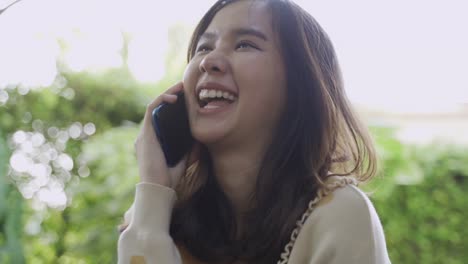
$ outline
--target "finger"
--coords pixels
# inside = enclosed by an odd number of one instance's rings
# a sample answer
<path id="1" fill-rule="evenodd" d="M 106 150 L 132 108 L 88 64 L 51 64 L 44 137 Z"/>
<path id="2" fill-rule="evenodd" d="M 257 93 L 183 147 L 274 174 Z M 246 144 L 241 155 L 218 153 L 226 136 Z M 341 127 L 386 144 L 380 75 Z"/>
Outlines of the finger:
<path id="1" fill-rule="evenodd" d="M 150 103 L 147 106 L 147 112 L 150 112 L 155 108 L 164 102 L 169 103 L 174 103 L 177 99 L 177 95 L 173 94 L 168 94 L 164 93 L 166 94 L 162 94 L 155 99 Z"/>
<path id="2" fill-rule="evenodd" d="M 144 117 L 144 121 L 143 121 L 146 126 L 151 125 L 153 121 L 152 122 L 153 116 L 153 112 L 155 108 L 163 103 L 173 103 L 177 100 L 177 96 L 175 95 L 168 94 L 164 94 L 160 96 L 159 95 L 158 100 L 157 100 L 151 104 L 149 106 L 148 104 L 147 110 Z"/>
<path id="3" fill-rule="evenodd" d="M 173 86 L 168 89 L 163 93 L 167 94 L 175 94 L 183 90 L 183 83 L 181 82 L 176 83 L 174 86 Z"/>
<path id="4" fill-rule="evenodd" d="M 182 82 L 180 82 L 176 84 L 168 89 L 159 96 L 155 98 L 152 102 L 149 103 L 147 108 L 154 108 L 160 104 L 165 100 L 163 99 L 169 99 L 169 103 L 170 102 L 176 98 L 178 98 L 174 95 L 183 90 L 183 87 Z"/>
<path id="5" fill-rule="evenodd" d="M 144 118 L 147 123 L 151 121 L 151 116 L 154 109 L 158 106 L 164 102 L 169 103 L 174 103 L 177 101 L 177 97 L 176 93 L 180 92 L 183 88 L 182 82 L 178 83 L 167 90 L 162 94 L 152 101 L 151 103 L 147 105 L 147 109 Z"/>

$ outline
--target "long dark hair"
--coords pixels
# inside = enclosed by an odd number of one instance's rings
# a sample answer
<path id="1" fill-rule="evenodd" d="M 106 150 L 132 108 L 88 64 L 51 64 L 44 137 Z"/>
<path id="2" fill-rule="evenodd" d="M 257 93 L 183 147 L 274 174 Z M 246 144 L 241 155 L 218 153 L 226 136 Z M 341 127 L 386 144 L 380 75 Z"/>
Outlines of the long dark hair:
<path id="1" fill-rule="evenodd" d="M 327 177 L 333 176 L 354 177 L 361 182 L 369 179 L 376 173 L 376 159 L 372 142 L 366 129 L 355 116 L 345 94 L 340 69 L 332 43 L 322 28 L 311 15 L 292 2 L 285 0 L 258 0 L 266 2 L 272 13 L 272 25 L 278 35 L 287 77 L 287 95 L 285 108 L 269 148 L 260 167 L 254 192 L 251 197 L 254 208 L 244 216 L 242 233 L 240 237 L 236 236 L 238 228 L 232 205 L 218 184 L 211 168 L 211 159 L 207 150 L 203 150 L 200 160 L 190 166 L 176 188 L 179 198 L 173 211 L 170 233 L 176 243 L 184 247 L 194 256 L 203 261 L 210 263 L 230 262 L 237 259 L 253 263 L 276 263 L 284 246 L 288 241 L 298 219 L 306 209 L 309 201 L 315 197 L 318 190 L 324 186 Z M 220 9 L 238 0 L 220 0 L 215 3 L 202 19 L 194 31 L 188 50 L 188 62 L 193 57 L 199 39 Z"/>

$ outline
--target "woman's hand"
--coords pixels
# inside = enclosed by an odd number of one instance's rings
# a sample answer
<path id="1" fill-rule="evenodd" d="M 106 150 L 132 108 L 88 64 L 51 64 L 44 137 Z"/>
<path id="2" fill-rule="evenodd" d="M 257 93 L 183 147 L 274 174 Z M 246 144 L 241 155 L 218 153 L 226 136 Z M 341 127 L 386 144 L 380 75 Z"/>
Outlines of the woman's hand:
<path id="1" fill-rule="evenodd" d="M 186 157 L 173 168 L 168 168 L 163 152 L 152 125 L 152 111 L 163 102 L 170 103 L 176 102 L 177 98 L 175 94 L 184 89 L 181 81 L 167 90 L 148 105 L 145 114 L 142 127 L 138 136 L 135 142 L 135 149 L 138 162 L 140 177 L 140 182 L 154 183 L 166 186 L 174 189 L 186 168 Z"/>

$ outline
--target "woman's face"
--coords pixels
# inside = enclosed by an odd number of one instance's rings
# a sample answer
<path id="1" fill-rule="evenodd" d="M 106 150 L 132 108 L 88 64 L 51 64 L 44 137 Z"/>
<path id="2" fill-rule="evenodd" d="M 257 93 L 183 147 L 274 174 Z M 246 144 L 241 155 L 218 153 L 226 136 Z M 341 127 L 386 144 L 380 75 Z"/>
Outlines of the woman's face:
<path id="1" fill-rule="evenodd" d="M 197 51 L 186 68 L 183 81 L 192 133 L 197 140 L 209 146 L 213 144 L 222 143 L 234 146 L 251 142 L 269 140 L 275 129 L 283 109 L 286 95 L 286 77 L 277 37 L 272 28 L 272 19 L 266 3 L 247 1 L 238 1 L 223 8 L 217 13 L 197 44 Z"/>

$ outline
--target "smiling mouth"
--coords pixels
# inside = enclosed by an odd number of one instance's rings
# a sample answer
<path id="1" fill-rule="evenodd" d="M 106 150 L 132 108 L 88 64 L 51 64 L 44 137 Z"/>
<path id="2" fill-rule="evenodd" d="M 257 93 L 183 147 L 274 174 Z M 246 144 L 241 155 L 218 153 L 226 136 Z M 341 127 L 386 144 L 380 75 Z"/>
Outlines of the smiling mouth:
<path id="1" fill-rule="evenodd" d="M 213 89 L 201 89 L 198 95 L 198 102 L 200 107 L 203 108 L 216 108 L 224 106 L 233 103 L 237 98 L 237 96 L 229 92 Z"/>

